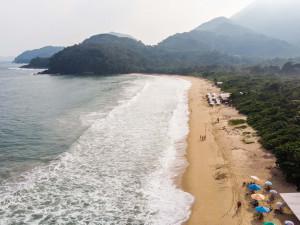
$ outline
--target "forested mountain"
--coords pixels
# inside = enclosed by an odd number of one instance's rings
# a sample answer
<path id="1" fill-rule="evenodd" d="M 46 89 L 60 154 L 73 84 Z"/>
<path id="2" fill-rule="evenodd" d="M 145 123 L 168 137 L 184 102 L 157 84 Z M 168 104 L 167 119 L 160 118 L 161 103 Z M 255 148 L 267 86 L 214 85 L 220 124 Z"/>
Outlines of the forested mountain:
<path id="1" fill-rule="evenodd" d="M 299 15 L 300 7 L 300 0 L 258 0 L 253 3 L 236 14 L 230 18 L 237 23 L 248 28 L 260 33 L 289 42 L 298 46 L 300 46 L 300 13 Z"/>
<path id="2" fill-rule="evenodd" d="M 205 31 L 209 31 L 219 35 L 230 36 L 234 37 L 237 36 L 241 36 L 256 33 L 251 30 L 237 24 L 233 21 L 225 17 L 217 17 L 219 18 L 212 19 L 212 20 L 202 24 L 193 30 Z"/>
<path id="3" fill-rule="evenodd" d="M 128 38 L 122 38 L 107 34 L 103 34 L 94 36 L 86 40 L 81 44 L 68 47 L 59 52 L 50 58 L 49 69 L 43 73 L 58 74 L 114 74 L 140 72 L 157 72 L 172 73 L 173 69 L 193 67 L 210 64 L 229 65 L 233 65 L 240 64 L 243 59 L 239 57 L 235 57 L 220 53 L 215 51 L 211 52 L 177 52 L 166 50 L 151 46 L 146 46 L 142 43 Z"/>
<path id="4" fill-rule="evenodd" d="M 137 39 L 130 35 L 126 34 L 119 33 L 115 32 L 111 32 L 107 34 L 113 35 L 119 37 L 124 37 L 132 39 L 138 41 Z"/>
<path id="5" fill-rule="evenodd" d="M 21 66 L 20 68 L 26 68 L 43 69 L 47 69 L 49 66 L 50 58 L 43 58 L 35 57 L 37 58 L 33 58 L 28 65 Z"/>
<path id="6" fill-rule="evenodd" d="M 95 35 L 83 41 L 81 44 L 66 48 L 50 58 L 49 69 L 46 73 L 77 74 L 83 73 L 92 74 L 107 74 L 120 73 L 143 72 L 171 72 L 178 69 L 190 68 L 199 66 L 216 64 L 226 66 L 257 63 L 263 60 L 279 57 L 291 57 L 300 55 L 300 50 L 296 47 L 284 41 L 267 37 L 239 25 L 227 18 L 221 17 L 203 24 L 192 31 L 171 36 L 155 46 L 146 46 L 141 41 L 137 41 L 131 38 L 117 36 L 109 34 L 103 34 Z"/>
<path id="7" fill-rule="evenodd" d="M 15 58 L 14 61 L 16 63 L 28 63 L 34 58 L 38 58 L 36 57 L 43 58 L 48 58 L 52 56 L 56 53 L 62 50 L 64 47 L 47 46 L 39 49 L 29 50 L 24 52 Z"/>
<path id="8" fill-rule="evenodd" d="M 136 71 L 140 72 L 147 67 L 148 63 L 148 59 L 139 52 L 135 50 L 131 50 L 126 47 L 121 47 L 120 45 L 117 47 L 112 46 L 108 46 L 101 44 L 89 43 L 85 42 L 85 44 L 77 45 L 70 47 L 68 47 L 54 55 L 50 60 L 49 69 L 47 72 L 48 73 L 76 74 L 111 74 L 128 73 Z"/>
<path id="9" fill-rule="evenodd" d="M 174 35 L 166 39 L 157 45 L 161 48 L 180 51 L 199 51 L 203 52 L 208 51 L 217 51 L 232 55 L 236 55 L 252 57 L 268 57 L 272 58 L 277 57 L 290 57 L 299 55 L 300 50 L 296 47 L 289 43 L 262 35 L 236 24 L 228 18 L 220 17 L 203 24 L 195 29 L 189 32 Z"/>
<path id="10" fill-rule="evenodd" d="M 141 41 L 137 41 L 133 39 L 125 37 L 119 37 L 114 35 L 108 34 L 98 34 L 86 39 L 82 42 L 83 46 L 85 44 L 97 44 L 102 45 L 108 47 L 114 47 L 125 48 L 135 50 L 144 50 L 147 48 L 146 47 Z"/>

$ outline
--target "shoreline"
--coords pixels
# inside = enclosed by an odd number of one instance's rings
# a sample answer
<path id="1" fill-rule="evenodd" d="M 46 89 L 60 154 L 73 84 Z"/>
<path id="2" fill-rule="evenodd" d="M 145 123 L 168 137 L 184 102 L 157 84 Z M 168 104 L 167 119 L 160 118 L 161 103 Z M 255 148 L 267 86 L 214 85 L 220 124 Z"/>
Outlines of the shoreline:
<path id="1" fill-rule="evenodd" d="M 190 117 L 189 124 L 190 132 L 187 138 L 187 143 L 186 158 L 189 164 L 184 173 L 182 179 L 182 186 L 184 191 L 190 193 L 195 197 L 195 201 L 192 207 L 192 213 L 188 221 L 184 223 L 186 225 L 217 224 L 231 224 L 254 225 L 263 224 L 264 221 L 271 221 L 277 224 L 284 224 L 284 220 L 291 220 L 298 225 L 300 224 L 298 220 L 288 207 L 284 207 L 284 214 L 278 215 L 271 212 L 265 215 L 263 222 L 253 217 L 255 211 L 253 206 L 249 205 L 251 198 L 246 195 L 247 188 L 243 186 L 243 182 L 248 182 L 253 181 L 250 176 L 256 176 L 260 178 L 258 182 L 262 186 L 267 179 L 273 183 L 272 189 L 276 190 L 280 193 L 296 192 L 296 186 L 285 182 L 284 175 L 279 170 L 274 167 L 276 159 L 271 152 L 264 150 L 260 145 L 253 129 L 248 126 L 243 130 L 228 125 L 229 119 L 246 119 L 246 116 L 240 114 L 233 108 L 225 105 L 210 107 L 206 101 L 205 94 L 209 92 L 218 94 L 221 92 L 219 88 L 213 86 L 209 81 L 199 78 L 188 76 L 175 76 L 191 82 L 188 101 L 190 112 Z M 279 195 L 276 196 L 274 201 L 263 200 L 260 205 L 267 206 L 271 205 L 275 210 L 277 201 L 282 201 Z M 269 193 L 263 190 L 257 192 L 268 197 Z M 237 201 L 241 201 L 242 206 L 237 210 Z M 207 137 L 204 141 L 200 141 L 200 135 Z M 251 137 L 244 137 L 246 132 L 252 134 Z"/>

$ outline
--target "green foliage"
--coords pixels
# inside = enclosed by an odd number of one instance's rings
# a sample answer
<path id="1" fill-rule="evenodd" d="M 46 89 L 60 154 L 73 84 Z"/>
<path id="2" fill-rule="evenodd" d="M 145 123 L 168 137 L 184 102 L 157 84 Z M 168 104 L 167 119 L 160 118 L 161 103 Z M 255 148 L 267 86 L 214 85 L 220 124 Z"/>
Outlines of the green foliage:
<path id="1" fill-rule="evenodd" d="M 49 69 L 46 73 L 58 74 L 56 73 L 65 74 L 118 74 L 122 73 L 143 72 L 147 69 L 147 65 L 151 64 L 148 58 L 144 57 L 138 52 L 134 50 L 123 48 L 111 47 L 107 47 L 102 45 L 96 44 L 85 44 L 81 45 L 77 45 L 70 47 L 64 49 L 53 56 L 50 60 Z"/>
<path id="2" fill-rule="evenodd" d="M 251 57 L 273 57 L 294 56 L 298 54 L 299 50 L 293 45 L 283 41 L 274 39 L 248 30 L 238 25 L 226 23 L 223 23 L 214 29 L 207 30 L 207 28 L 200 30 L 192 30 L 192 31 L 174 35 L 169 37 L 165 40 L 158 44 L 159 47 L 169 49 L 180 51 L 214 51 L 216 50 L 227 54 Z M 229 31 L 234 28 L 234 33 Z"/>
<path id="3" fill-rule="evenodd" d="M 243 125 L 235 127 L 237 129 L 246 129 L 247 127 L 247 125 Z"/>
<path id="4" fill-rule="evenodd" d="M 229 121 L 229 125 L 238 125 L 246 123 L 246 120 L 242 119 L 232 119 L 230 120 Z"/>
<path id="5" fill-rule="evenodd" d="M 146 46 L 141 42 L 128 38 L 122 38 L 107 34 L 103 34 L 93 36 L 79 45 L 75 45 L 64 49 L 56 54 L 50 59 L 49 68 L 45 73 L 58 74 L 101 74 L 132 73 L 136 72 L 149 73 L 161 73 L 186 75 L 195 72 L 202 72 L 203 66 L 210 65 L 214 68 L 216 65 L 227 66 L 245 64 L 249 64 L 260 61 L 259 59 L 239 56 L 233 56 L 223 53 L 219 48 L 218 51 L 211 49 L 197 49 L 194 44 L 192 49 L 183 49 L 165 47 L 164 42 L 156 46 Z"/>
<path id="6" fill-rule="evenodd" d="M 219 81 L 223 81 L 222 90 L 231 93 L 231 99 L 234 106 L 242 113 L 248 115 L 247 123 L 257 130 L 257 134 L 260 138 L 259 141 L 263 147 L 274 152 L 278 164 L 286 176 L 287 181 L 295 183 L 300 188 L 300 100 L 300 78 L 298 74 L 290 75 L 292 74 L 285 75 L 281 72 L 275 73 L 272 67 L 256 67 L 232 68 L 207 68 L 197 74 L 197 76 L 201 76 L 213 81 L 216 76 Z M 243 134 L 248 136 L 248 133 Z"/>
<path id="7" fill-rule="evenodd" d="M 255 142 L 252 141 L 248 141 L 244 138 L 243 137 L 242 142 L 245 144 L 251 144 Z"/>
<path id="8" fill-rule="evenodd" d="M 50 58 L 42 58 L 36 57 L 38 58 L 33 58 L 28 65 L 23 66 L 20 68 L 48 68 L 49 66 Z"/>
<path id="9" fill-rule="evenodd" d="M 299 64 L 295 64 L 292 62 L 289 62 L 285 63 L 282 67 L 280 71 L 283 74 L 299 74 L 300 70 L 300 64 L 298 63 Z"/>

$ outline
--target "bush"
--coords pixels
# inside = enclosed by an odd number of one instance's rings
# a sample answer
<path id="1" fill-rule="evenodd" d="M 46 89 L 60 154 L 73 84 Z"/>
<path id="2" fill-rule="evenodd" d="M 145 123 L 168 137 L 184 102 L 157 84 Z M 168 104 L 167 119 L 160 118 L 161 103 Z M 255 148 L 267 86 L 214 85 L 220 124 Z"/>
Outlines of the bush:
<path id="1" fill-rule="evenodd" d="M 233 126 L 242 124 L 246 123 L 246 120 L 242 119 L 233 119 L 229 120 L 229 125 Z"/>

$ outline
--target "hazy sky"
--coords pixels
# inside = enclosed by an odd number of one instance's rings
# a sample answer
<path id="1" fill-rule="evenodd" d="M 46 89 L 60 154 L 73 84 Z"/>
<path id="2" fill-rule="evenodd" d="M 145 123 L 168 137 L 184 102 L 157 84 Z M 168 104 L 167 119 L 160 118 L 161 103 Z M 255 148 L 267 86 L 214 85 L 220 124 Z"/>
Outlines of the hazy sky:
<path id="1" fill-rule="evenodd" d="M 112 31 L 131 35 L 145 43 L 151 45 L 156 44 L 171 35 L 192 30 L 202 23 L 219 16 L 224 16 L 229 17 L 256 0 L 0 0 L 0 56 L 15 56 L 26 50 L 39 48 L 47 45 L 64 46 L 68 46 L 80 43 L 85 39 L 93 35 L 101 33 L 107 33 Z"/>

